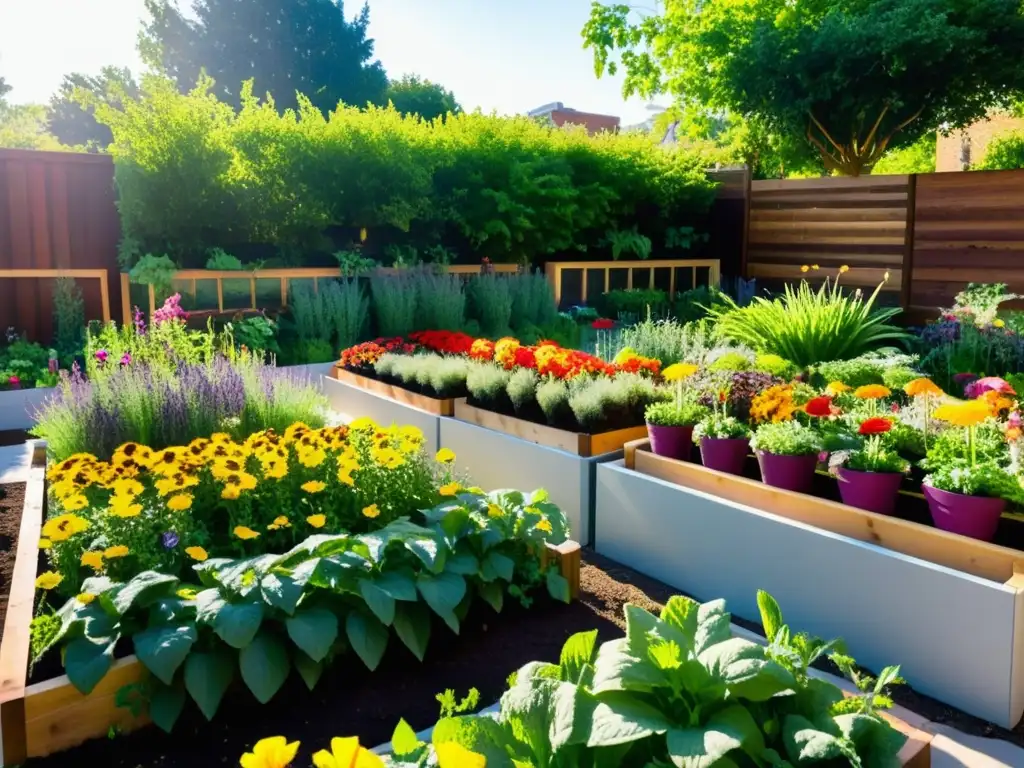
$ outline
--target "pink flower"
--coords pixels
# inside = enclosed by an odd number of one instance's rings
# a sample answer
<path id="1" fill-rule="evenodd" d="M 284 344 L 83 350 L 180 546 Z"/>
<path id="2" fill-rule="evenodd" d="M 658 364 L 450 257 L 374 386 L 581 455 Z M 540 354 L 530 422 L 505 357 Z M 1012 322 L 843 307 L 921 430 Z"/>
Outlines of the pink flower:
<path id="1" fill-rule="evenodd" d="M 129 352 L 125 352 L 122 356 L 120 360 L 120 364 L 122 367 L 130 365 L 132 360 L 131 356 Z"/>
<path id="2" fill-rule="evenodd" d="M 20 378 L 15 375 L 11 375 L 8 379 L 8 384 L 11 389 L 20 389 Z"/>
<path id="3" fill-rule="evenodd" d="M 108 352 L 104 349 L 100 349 L 95 352 L 95 358 L 101 365 L 106 363 L 109 356 Z"/>
<path id="4" fill-rule="evenodd" d="M 976 380 L 968 384 L 965 388 L 965 395 L 971 399 L 975 399 L 989 391 L 994 391 L 1002 394 L 1015 395 L 1017 394 L 1009 383 L 1000 377 L 985 377 Z"/>

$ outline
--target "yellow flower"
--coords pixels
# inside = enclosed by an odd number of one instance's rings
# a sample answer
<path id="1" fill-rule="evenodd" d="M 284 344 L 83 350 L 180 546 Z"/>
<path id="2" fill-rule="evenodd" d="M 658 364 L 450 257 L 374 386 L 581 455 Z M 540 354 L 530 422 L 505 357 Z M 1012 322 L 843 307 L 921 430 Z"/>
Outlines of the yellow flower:
<path id="1" fill-rule="evenodd" d="M 111 559 L 123 557 L 129 554 L 129 548 L 124 545 L 114 545 L 116 546 L 109 547 L 103 552 L 103 556 L 108 559 Z"/>
<path id="2" fill-rule="evenodd" d="M 860 399 L 879 399 L 887 397 L 891 394 L 891 390 L 883 385 L 872 384 L 874 385 L 866 385 L 858 387 L 854 392 L 854 396 Z"/>
<path id="3" fill-rule="evenodd" d="M 326 486 L 325 482 L 313 480 L 305 483 L 301 486 L 301 489 L 308 493 L 313 494 L 318 493 L 324 490 Z"/>
<path id="4" fill-rule="evenodd" d="M 54 542 L 62 542 L 79 533 L 89 529 L 89 522 L 83 518 L 73 514 L 63 514 L 47 521 L 42 528 L 42 536 Z"/>
<path id="5" fill-rule="evenodd" d="M 368 417 L 358 417 L 349 424 L 350 429 L 357 431 L 362 431 L 375 430 L 377 426 L 373 420 Z"/>
<path id="6" fill-rule="evenodd" d="M 551 522 L 546 519 L 544 519 L 539 522 L 535 526 L 537 529 L 550 534 L 553 530 Z"/>
<path id="7" fill-rule="evenodd" d="M 62 501 L 61 506 L 68 511 L 75 511 L 80 510 L 88 506 L 88 499 L 84 494 L 76 493 L 76 494 L 69 496 Z"/>
<path id="8" fill-rule="evenodd" d="M 260 740 L 254 747 L 252 753 L 244 753 L 240 759 L 241 768 L 287 768 L 294 759 L 300 745 L 298 741 L 289 743 L 281 735 Z"/>
<path id="9" fill-rule="evenodd" d="M 337 474 L 337 478 L 340 483 L 354 488 L 354 479 L 351 474 L 351 469 L 344 467 L 340 467 Z"/>
<path id="10" fill-rule="evenodd" d="M 817 264 L 812 264 L 810 268 L 815 271 L 819 270 L 819 265 Z"/>
<path id="11" fill-rule="evenodd" d="M 667 381 L 680 381 L 693 375 L 698 370 L 698 366 L 686 363 L 677 363 L 667 367 L 662 373 L 662 377 Z"/>
<path id="12" fill-rule="evenodd" d="M 96 570 L 100 570 L 103 566 L 104 553 L 97 551 L 87 551 L 82 554 L 80 561 L 81 565 L 90 567 Z"/>
<path id="13" fill-rule="evenodd" d="M 243 540 L 250 540 L 259 537 L 259 533 L 245 526 L 236 526 L 233 532 L 235 536 Z"/>
<path id="14" fill-rule="evenodd" d="M 186 554 L 195 561 L 202 562 L 208 559 L 208 554 L 204 548 L 199 546 L 193 546 L 185 549 Z"/>
<path id="15" fill-rule="evenodd" d="M 372 519 L 378 517 L 380 513 L 380 511 L 377 504 L 375 503 L 364 508 L 362 511 L 363 516 Z"/>
<path id="16" fill-rule="evenodd" d="M 1005 325 L 1005 321 L 997 318 L 992 323 L 994 327 L 999 328 L 1003 328 Z"/>
<path id="17" fill-rule="evenodd" d="M 82 593 L 78 595 L 77 594 L 76 599 L 79 603 L 87 605 L 91 603 L 95 599 L 96 595 L 89 593 Z"/>
<path id="18" fill-rule="evenodd" d="M 229 484 L 224 487 L 221 494 L 221 498 L 229 500 L 234 500 L 239 498 L 242 489 L 237 485 L 233 485 Z"/>
<path id="19" fill-rule="evenodd" d="M 887 282 L 890 278 L 890 272 L 888 271 L 887 270 L 884 274 L 883 278 L 883 282 Z"/>
<path id="20" fill-rule="evenodd" d="M 324 462 L 326 458 L 326 454 L 324 450 L 320 448 L 313 448 L 299 452 L 298 457 L 299 463 L 308 468 L 315 468 Z"/>
<path id="21" fill-rule="evenodd" d="M 268 530 L 277 530 L 283 528 L 290 527 L 290 523 L 287 517 L 282 515 L 275 518 L 273 522 L 268 526 Z"/>
<path id="22" fill-rule="evenodd" d="M 110 502 L 109 513 L 117 517 L 124 518 L 129 518 L 138 516 L 142 511 L 142 504 L 132 503 L 134 501 L 133 497 L 112 496 Z"/>
<path id="23" fill-rule="evenodd" d="M 194 600 L 196 596 L 197 592 L 194 588 L 185 588 L 177 589 L 176 594 L 177 596 L 185 600 Z"/>
<path id="24" fill-rule="evenodd" d="M 38 548 L 42 550 L 48 550 L 52 548 L 52 540 L 45 538 L 41 538 L 38 543 Z"/>
<path id="25" fill-rule="evenodd" d="M 800 268 L 801 273 L 806 273 L 809 271 L 810 267 L 806 265 L 802 265 Z"/>
<path id="26" fill-rule="evenodd" d="M 404 464 L 405 460 L 399 452 L 392 448 L 374 448 L 371 452 L 371 457 L 374 462 L 386 469 L 396 469 Z"/>
<path id="27" fill-rule="evenodd" d="M 455 452 L 447 448 L 441 448 L 437 453 L 435 457 L 436 461 L 443 464 L 452 463 L 456 458 Z"/>
<path id="28" fill-rule="evenodd" d="M 307 523 L 312 527 L 318 529 L 323 527 L 326 523 L 326 516 L 322 514 L 314 514 L 306 518 Z"/>
<path id="29" fill-rule="evenodd" d="M 840 381 L 833 381 L 828 384 L 826 388 L 826 393 L 833 396 L 837 396 L 851 390 L 851 387 Z"/>
<path id="30" fill-rule="evenodd" d="M 60 574 L 50 571 L 46 571 L 38 576 L 35 582 L 36 589 L 50 590 L 56 587 L 62 582 L 63 578 Z"/>
<path id="31" fill-rule="evenodd" d="M 904 386 L 904 392 L 908 395 L 914 397 L 922 395 L 930 395 L 941 396 L 944 392 L 930 378 L 922 377 L 913 380 Z"/>
<path id="32" fill-rule="evenodd" d="M 188 509 L 192 506 L 193 498 L 191 494 L 177 494 L 168 500 L 168 508 L 174 511 L 183 511 Z"/>
<path id="33" fill-rule="evenodd" d="M 288 469 L 287 460 L 273 456 L 262 461 L 262 466 L 264 477 L 272 479 L 281 479 L 288 475 Z"/>
<path id="34" fill-rule="evenodd" d="M 332 738 L 331 743 L 331 751 L 321 750 L 313 755 L 313 761 L 315 768 L 384 768 L 384 763 L 379 756 L 360 746 L 358 737 L 348 737 L 346 738 Z"/>
<path id="35" fill-rule="evenodd" d="M 936 409 L 933 415 L 938 419 L 946 421 L 956 426 L 969 427 L 979 424 L 987 419 L 990 415 L 989 404 L 982 400 L 973 400 L 971 401 L 945 404 Z"/>
<path id="36" fill-rule="evenodd" d="M 849 271 L 850 267 L 847 265 L 841 265 L 839 269 L 839 274 L 844 274 Z"/>
<path id="37" fill-rule="evenodd" d="M 486 768 L 486 756 L 471 751 L 455 742 L 446 742 L 435 745 L 435 751 L 437 756 L 439 768 Z"/>
<path id="38" fill-rule="evenodd" d="M 460 483 L 452 482 L 440 487 L 439 490 L 440 495 L 445 496 L 455 496 L 461 489 Z"/>
<path id="39" fill-rule="evenodd" d="M 130 478 L 124 478 L 113 481 L 112 489 L 115 495 L 128 496 L 136 496 L 144 491 L 144 486 L 137 480 Z"/>
<path id="40" fill-rule="evenodd" d="M 492 518 L 496 518 L 501 517 L 503 513 L 501 509 L 498 505 L 489 502 L 487 509 L 488 516 Z"/>

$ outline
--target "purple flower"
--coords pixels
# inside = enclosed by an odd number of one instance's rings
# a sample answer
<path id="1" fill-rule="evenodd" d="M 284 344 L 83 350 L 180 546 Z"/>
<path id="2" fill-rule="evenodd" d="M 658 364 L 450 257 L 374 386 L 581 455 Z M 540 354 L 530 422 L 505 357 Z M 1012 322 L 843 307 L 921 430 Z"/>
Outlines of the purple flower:
<path id="1" fill-rule="evenodd" d="M 181 295 L 177 293 L 166 299 L 162 307 L 155 311 L 152 318 L 154 325 L 169 321 L 187 321 L 189 315 L 180 307 Z"/>
<path id="2" fill-rule="evenodd" d="M 120 360 L 120 364 L 122 367 L 127 366 L 131 364 L 132 360 L 131 356 L 129 352 L 125 352 L 122 356 Z"/>
<path id="3" fill-rule="evenodd" d="M 173 531 L 167 531 L 162 534 L 162 544 L 167 549 L 174 549 L 178 544 L 180 539 L 177 533 Z"/>
<path id="4" fill-rule="evenodd" d="M 100 349 L 95 352 L 95 358 L 101 365 L 105 364 L 110 354 L 104 349 Z"/>
<path id="5" fill-rule="evenodd" d="M 55 358 L 51 357 L 48 361 L 48 371 L 52 374 L 57 373 L 59 368 L 59 361 Z"/>
<path id="6" fill-rule="evenodd" d="M 134 306 L 133 319 L 136 332 L 139 335 L 144 335 L 146 332 L 146 325 L 144 315 L 138 306 Z"/>

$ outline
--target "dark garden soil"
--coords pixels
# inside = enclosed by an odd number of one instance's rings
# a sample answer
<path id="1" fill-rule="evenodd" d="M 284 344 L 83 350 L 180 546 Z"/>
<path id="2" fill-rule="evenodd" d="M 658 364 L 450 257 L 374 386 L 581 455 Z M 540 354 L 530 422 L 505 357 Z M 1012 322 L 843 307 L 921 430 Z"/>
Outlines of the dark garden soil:
<path id="1" fill-rule="evenodd" d="M 372 675 L 357 661 L 336 665 L 310 694 L 294 674 L 269 705 L 259 705 L 239 682 L 229 693 L 213 723 L 205 722 L 194 706 L 189 705 L 171 736 L 153 727 L 110 739 L 99 739 L 58 755 L 29 761 L 25 768 L 64 768 L 68 766 L 102 765 L 106 768 L 142 768 L 180 766 L 207 768 L 237 765 L 239 757 L 261 738 L 280 734 L 303 743 L 295 766 L 309 765 L 311 753 L 327 746 L 333 736 L 358 735 L 365 747 L 387 742 L 399 717 L 404 717 L 417 731 L 429 727 L 439 716 L 435 694 L 451 687 L 461 698 L 471 686 L 479 689 L 481 708 L 496 701 L 505 688 L 508 675 L 530 660 L 557 661 L 562 644 L 573 633 L 597 628 L 600 642 L 620 636 L 623 630 L 622 608 L 628 601 L 656 611 L 676 590 L 587 551 L 581 575 L 582 598 L 570 606 L 539 600 L 529 611 L 507 602 L 504 612 L 498 616 L 485 607 L 469 614 L 458 637 L 435 627 L 425 663 L 420 664 L 394 637 L 380 667 Z M 1008 732 L 903 688 L 896 695 L 897 702 L 935 721 L 945 723 L 965 732 L 1004 739 L 1024 745 L 1024 732 Z M 739 625 L 758 632 L 759 626 L 734 619 Z"/>
<path id="2" fill-rule="evenodd" d="M 15 561 L 26 487 L 24 483 L 0 484 L 0 641 L 2 639 L 8 601 Z"/>

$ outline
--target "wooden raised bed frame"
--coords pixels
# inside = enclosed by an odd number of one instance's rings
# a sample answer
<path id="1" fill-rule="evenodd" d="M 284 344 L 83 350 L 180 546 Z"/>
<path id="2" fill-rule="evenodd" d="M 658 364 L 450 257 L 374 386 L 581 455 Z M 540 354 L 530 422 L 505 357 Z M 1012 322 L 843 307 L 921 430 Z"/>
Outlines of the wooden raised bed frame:
<path id="1" fill-rule="evenodd" d="M 795 521 L 885 548 L 969 574 L 1017 588 L 1024 588 L 1024 552 L 952 533 L 932 527 L 890 516 L 870 512 L 829 500 L 769 486 L 759 481 L 709 469 L 700 464 L 659 456 L 650 451 L 650 440 L 639 440 L 625 445 L 624 455 L 625 467 L 637 472 Z"/>
<path id="2" fill-rule="evenodd" d="M 557 449 L 582 457 L 592 457 L 620 450 L 629 442 L 638 440 L 648 435 L 646 426 L 633 427 L 596 434 L 579 433 L 562 430 L 490 411 L 469 405 L 463 400 L 455 402 L 454 415 L 456 419 L 507 434 L 544 446 Z"/>
<path id="3" fill-rule="evenodd" d="M 149 673 L 134 655 L 116 661 L 108 673 L 88 696 L 79 692 L 65 675 L 27 685 L 30 650 L 30 623 L 34 615 L 39 539 L 46 506 L 45 443 L 39 442 L 35 447 L 25 499 L 2 643 L 0 647 L 0 728 L 2 732 L 2 765 L 17 765 L 32 757 L 41 757 L 74 747 L 90 739 L 106 736 L 111 730 L 126 732 L 151 723 L 146 714 L 133 715 L 129 709 L 117 706 L 117 694 L 124 687 L 145 680 Z M 549 545 L 542 555 L 543 563 L 555 563 L 569 583 L 571 599 L 578 599 L 580 586 L 581 548 L 576 542 L 567 541 L 557 546 Z"/>
<path id="4" fill-rule="evenodd" d="M 402 404 L 407 405 L 437 416 L 454 416 L 456 399 L 439 399 L 420 394 L 389 384 L 351 372 L 336 364 L 333 370 L 333 378 L 350 385 Z"/>

